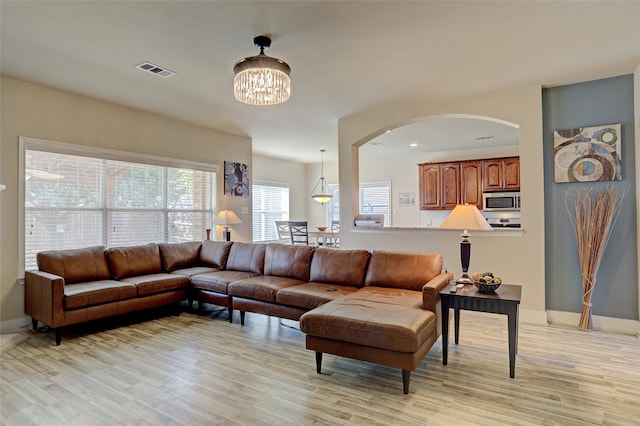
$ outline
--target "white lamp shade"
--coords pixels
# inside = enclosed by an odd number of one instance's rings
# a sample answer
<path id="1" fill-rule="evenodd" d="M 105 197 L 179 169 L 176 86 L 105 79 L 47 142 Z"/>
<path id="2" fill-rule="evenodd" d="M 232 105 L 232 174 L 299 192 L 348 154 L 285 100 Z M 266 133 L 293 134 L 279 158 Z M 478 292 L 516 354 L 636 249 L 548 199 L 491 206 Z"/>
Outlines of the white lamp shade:
<path id="1" fill-rule="evenodd" d="M 218 213 L 216 217 L 215 224 L 219 226 L 225 226 L 243 223 L 232 210 L 223 210 Z"/>
<path id="2" fill-rule="evenodd" d="M 442 229 L 465 230 L 493 230 L 493 229 L 475 205 L 470 205 L 467 204 L 463 205 L 457 205 L 447 217 L 440 226 Z"/>

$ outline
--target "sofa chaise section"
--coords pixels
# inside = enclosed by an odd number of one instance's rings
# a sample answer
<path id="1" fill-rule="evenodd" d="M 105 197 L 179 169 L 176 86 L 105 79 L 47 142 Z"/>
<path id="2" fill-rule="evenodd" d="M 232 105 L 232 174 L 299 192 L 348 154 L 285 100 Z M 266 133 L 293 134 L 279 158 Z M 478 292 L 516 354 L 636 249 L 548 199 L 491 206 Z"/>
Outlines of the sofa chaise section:
<path id="1" fill-rule="evenodd" d="M 316 370 L 321 373 L 322 354 L 327 353 L 402 369 L 404 394 L 408 393 L 411 370 L 415 370 L 439 336 L 438 292 L 446 286 L 452 278 L 452 274 L 442 273 L 442 256 L 438 254 L 408 253 L 374 251 L 369 262 L 364 287 L 350 294 L 322 305 L 302 315 L 300 319 L 300 328 L 306 335 L 306 348 L 316 352 Z"/>

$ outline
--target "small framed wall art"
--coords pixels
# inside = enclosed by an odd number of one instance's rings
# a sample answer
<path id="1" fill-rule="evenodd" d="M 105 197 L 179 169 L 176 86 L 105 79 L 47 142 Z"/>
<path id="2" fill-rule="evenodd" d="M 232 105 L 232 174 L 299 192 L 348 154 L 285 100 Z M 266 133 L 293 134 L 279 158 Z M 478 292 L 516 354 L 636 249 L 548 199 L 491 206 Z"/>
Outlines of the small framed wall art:
<path id="1" fill-rule="evenodd" d="M 406 192 L 404 193 L 399 193 L 399 206 L 414 206 L 415 204 L 415 193 L 413 192 Z"/>
<path id="2" fill-rule="evenodd" d="M 611 124 L 598 126 L 554 131 L 554 170 L 556 183 L 576 182 L 614 181 L 622 179 L 621 144 L 621 124 Z"/>
<path id="3" fill-rule="evenodd" d="M 248 197 L 250 196 L 249 172 L 247 164 L 227 161 L 224 161 L 224 194 L 226 195 Z"/>

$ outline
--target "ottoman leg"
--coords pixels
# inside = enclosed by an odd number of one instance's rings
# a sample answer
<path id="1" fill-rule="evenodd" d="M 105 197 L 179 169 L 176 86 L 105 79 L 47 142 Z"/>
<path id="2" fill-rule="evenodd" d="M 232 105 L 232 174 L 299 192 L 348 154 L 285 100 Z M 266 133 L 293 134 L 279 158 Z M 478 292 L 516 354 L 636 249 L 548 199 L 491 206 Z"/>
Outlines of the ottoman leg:
<path id="1" fill-rule="evenodd" d="M 244 325 L 245 321 L 245 311 L 242 311 L 241 309 L 240 314 L 241 325 Z"/>
<path id="2" fill-rule="evenodd" d="M 321 370 L 322 358 L 323 353 L 321 352 L 317 352 L 316 350 L 316 365 L 317 373 L 320 374 L 321 374 Z"/>
<path id="3" fill-rule="evenodd" d="M 402 371 L 403 385 L 403 390 L 404 394 L 408 394 L 409 390 L 410 376 L 411 372 L 412 371 L 403 369 Z"/>

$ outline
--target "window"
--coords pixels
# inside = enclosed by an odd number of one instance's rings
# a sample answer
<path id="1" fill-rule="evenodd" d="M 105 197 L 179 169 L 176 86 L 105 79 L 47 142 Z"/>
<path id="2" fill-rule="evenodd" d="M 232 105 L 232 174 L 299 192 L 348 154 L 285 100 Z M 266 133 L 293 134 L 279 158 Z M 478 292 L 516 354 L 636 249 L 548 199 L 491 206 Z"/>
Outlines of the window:
<path id="1" fill-rule="evenodd" d="M 170 160 L 111 152 L 104 152 L 66 144 L 48 143 L 27 139 L 24 145 L 24 270 L 37 268 L 35 256 L 41 250 L 80 248 L 95 245 L 103 245 L 108 247 L 133 245 L 154 242 L 175 242 L 201 240 L 212 222 L 215 211 L 216 189 L 216 166 L 190 164 L 183 167 Z"/>
<path id="2" fill-rule="evenodd" d="M 253 242 L 274 241 L 280 240 L 279 239 L 275 221 L 285 220 L 289 220 L 289 185 L 282 183 L 273 183 L 261 181 L 254 181 L 252 188 L 253 193 L 252 206 L 252 213 L 253 219 L 252 228 Z"/>
<path id="3" fill-rule="evenodd" d="M 384 214 L 384 226 L 390 226 L 391 198 L 391 182 L 373 182 L 367 183 L 361 182 L 359 186 L 359 214 Z M 339 186 L 336 184 L 329 185 L 329 187 L 333 194 L 333 198 L 328 202 L 328 214 L 329 222 L 332 220 L 339 220 Z"/>
<path id="4" fill-rule="evenodd" d="M 390 226 L 390 214 L 391 186 L 390 182 L 375 182 L 371 183 L 360 183 L 359 188 L 359 214 L 384 214 L 384 226 Z"/>

